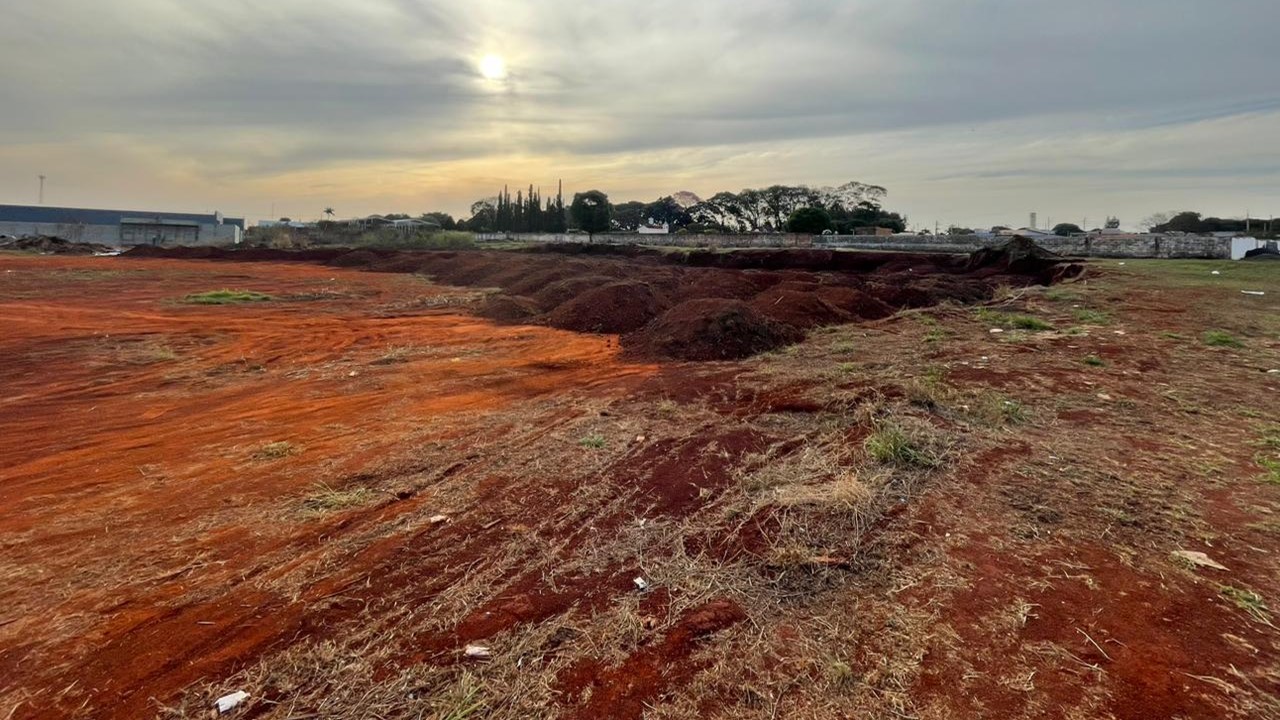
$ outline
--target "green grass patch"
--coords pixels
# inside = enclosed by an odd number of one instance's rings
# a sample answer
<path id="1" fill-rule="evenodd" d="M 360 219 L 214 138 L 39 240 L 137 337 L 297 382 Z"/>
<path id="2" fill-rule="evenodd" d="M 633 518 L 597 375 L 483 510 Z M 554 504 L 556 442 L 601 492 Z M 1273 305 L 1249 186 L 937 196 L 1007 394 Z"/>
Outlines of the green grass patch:
<path id="1" fill-rule="evenodd" d="M 1052 325 L 1044 320 L 1028 315 L 1017 314 L 991 310 L 987 308 L 979 308 L 976 313 L 979 319 L 988 323 L 1007 328 L 1034 331 L 1052 330 Z"/>
<path id="2" fill-rule="evenodd" d="M 592 449 L 601 449 L 605 447 L 607 443 L 606 439 L 601 434 L 592 434 L 584 437 L 579 440 L 579 444 L 584 447 Z"/>
<path id="3" fill-rule="evenodd" d="M 1246 612 L 1252 617 L 1265 624 L 1270 625 L 1269 616 L 1270 610 L 1259 594 L 1250 590 L 1225 585 L 1220 587 L 1221 594 L 1230 600 L 1238 607 Z"/>
<path id="4" fill-rule="evenodd" d="M 1105 361 L 1097 355 L 1092 354 L 1087 356 L 1083 359 L 1084 364 L 1094 367 L 1105 367 L 1106 365 Z"/>
<path id="5" fill-rule="evenodd" d="M 1044 295 L 1045 299 L 1055 302 L 1077 302 L 1083 299 L 1082 295 L 1075 291 L 1059 287 L 1055 287 L 1047 290 Z"/>
<path id="6" fill-rule="evenodd" d="M 1226 331 L 1218 330 L 1208 330 L 1203 333 L 1202 340 L 1205 344 L 1214 347 L 1219 347 L 1244 348 L 1243 342 Z"/>
<path id="7" fill-rule="evenodd" d="M 941 464 L 941 458 L 912 437 L 896 424 L 884 423 L 864 441 L 864 449 L 870 457 L 880 463 L 909 468 L 934 468 Z"/>
<path id="8" fill-rule="evenodd" d="M 222 305 L 270 301 L 274 299 L 271 295 L 254 291 L 242 290 L 221 289 L 202 293 L 188 294 L 183 298 L 183 302 L 191 304 L 208 305 Z"/>
<path id="9" fill-rule="evenodd" d="M 1077 322 L 1086 325 L 1107 325 L 1111 323 L 1111 318 L 1109 314 L 1104 312 L 1086 308 L 1078 308 L 1073 311 L 1073 316 Z"/>
<path id="10" fill-rule="evenodd" d="M 1255 457 L 1255 462 L 1268 473 L 1264 478 L 1268 483 L 1280 485 L 1280 459 L 1272 458 L 1262 454 Z"/>

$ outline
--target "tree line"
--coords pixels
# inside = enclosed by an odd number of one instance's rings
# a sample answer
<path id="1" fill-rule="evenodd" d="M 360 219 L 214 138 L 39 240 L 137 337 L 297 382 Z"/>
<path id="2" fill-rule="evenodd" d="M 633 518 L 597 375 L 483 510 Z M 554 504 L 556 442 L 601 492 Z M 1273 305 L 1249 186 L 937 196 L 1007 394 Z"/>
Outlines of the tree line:
<path id="1" fill-rule="evenodd" d="M 472 231 L 535 232 L 563 232 L 570 228 L 590 233 L 611 231 L 634 232 L 644 225 L 666 225 L 670 232 L 709 233 L 788 232 L 819 234 L 828 231 L 849 235 L 863 228 L 881 227 L 900 232 L 906 229 L 906 216 L 884 210 L 881 204 L 888 191 L 884 187 L 853 181 L 837 187 L 820 187 L 775 185 L 764 188 L 718 193 L 707 199 L 684 203 L 669 194 L 650 202 L 631 201 L 613 204 L 606 194 L 596 189 L 576 194 L 567 209 L 561 193 L 544 204 L 538 191 L 531 186 L 527 195 L 518 192 L 514 201 L 506 187 L 496 198 L 479 200 L 471 206 L 472 217 L 460 224 Z"/>

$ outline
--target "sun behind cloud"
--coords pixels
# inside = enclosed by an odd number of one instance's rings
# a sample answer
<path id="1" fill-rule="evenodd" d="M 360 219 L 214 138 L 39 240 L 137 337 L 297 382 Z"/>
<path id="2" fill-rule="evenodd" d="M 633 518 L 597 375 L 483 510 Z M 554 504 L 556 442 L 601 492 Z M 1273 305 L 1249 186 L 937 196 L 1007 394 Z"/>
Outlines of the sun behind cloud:
<path id="1" fill-rule="evenodd" d="M 479 70 L 482 76 L 489 80 L 501 80 L 505 78 L 507 74 L 507 69 L 505 60 L 501 56 L 493 54 L 488 54 L 481 59 L 479 65 Z"/>

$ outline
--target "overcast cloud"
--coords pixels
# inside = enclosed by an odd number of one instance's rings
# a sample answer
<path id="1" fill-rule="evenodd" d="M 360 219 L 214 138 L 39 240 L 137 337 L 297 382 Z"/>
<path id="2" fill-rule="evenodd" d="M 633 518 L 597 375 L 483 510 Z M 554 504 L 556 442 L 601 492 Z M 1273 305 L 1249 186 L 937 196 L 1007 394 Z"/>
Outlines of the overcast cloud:
<path id="1" fill-rule="evenodd" d="M 703 194 L 774 183 L 834 184 L 854 179 L 889 187 L 888 205 L 920 224 L 1021 222 L 1032 209 L 1047 219 L 1099 224 L 1105 214 L 1119 214 L 1129 226 L 1156 210 L 1191 208 L 1226 216 L 1280 214 L 1280 4 L 1274 0 L 973 0 L 644 2 L 499 2 L 495 0 L 5 0 L 0 25 L 0 202 L 34 202 L 37 174 L 48 174 L 48 203 L 184 210 L 221 209 L 231 215 L 315 217 L 329 204 L 341 215 L 443 209 L 457 213 L 503 184 L 601 188 L 616 200 L 649 199 L 685 188 Z M 501 81 L 482 78 L 478 61 L 489 53 L 504 57 L 509 73 Z"/>

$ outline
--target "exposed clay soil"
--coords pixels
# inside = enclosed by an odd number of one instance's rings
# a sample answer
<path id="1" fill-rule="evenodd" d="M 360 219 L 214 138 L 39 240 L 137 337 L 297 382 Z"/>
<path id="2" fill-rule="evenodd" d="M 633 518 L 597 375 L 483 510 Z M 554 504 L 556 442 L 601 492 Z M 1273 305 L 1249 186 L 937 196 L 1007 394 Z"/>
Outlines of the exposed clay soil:
<path id="1" fill-rule="evenodd" d="M 377 255 L 376 272 L 325 265 L 321 254 L 302 262 L 209 263 L 175 259 L 0 256 L 0 658 L 0 718 L 207 718 L 213 698 L 242 688 L 252 696 L 233 718 L 848 718 L 1266 718 L 1280 709 L 1280 642 L 1273 608 L 1280 603 L 1280 495 L 1263 461 L 1280 462 L 1280 420 L 1270 399 L 1280 392 L 1280 284 L 1266 266 L 1128 264 L 1055 288 L 1026 287 L 986 309 L 1035 316 L 1053 329 L 992 333 L 989 317 L 936 299 L 991 290 L 911 257 L 871 261 L 861 284 L 836 282 L 835 257 L 756 254 L 737 259 L 697 254 L 699 266 L 589 252 L 531 255 L 542 270 L 459 252 L 453 287 L 414 276 L 422 257 Z M 618 335 L 547 328 L 544 316 L 589 291 L 635 282 L 669 305 L 623 342 L 735 343 L 731 356 L 790 341 L 788 351 L 723 362 L 656 363 L 618 346 Z M 912 466 L 874 458 L 866 441 L 896 427 L 938 462 Z M 766 314 L 771 298 L 809 303 L 842 324 L 808 328 Z M 186 295 L 224 288 L 254 290 L 273 299 L 227 306 L 188 305 Z M 594 281 L 547 309 L 537 297 L 560 281 L 561 264 Z M 1189 567 L 1171 553 L 1202 550 L 1229 570 Z M 1207 328 L 1232 333 L 1241 347 L 1212 347 L 1200 340 Z M 465 657 L 472 643 L 492 650 L 487 663 Z M 510 314 L 508 325 L 473 315 L 479 309 Z M 750 342 L 760 328 L 782 335 Z"/>
<path id="2" fill-rule="evenodd" d="M 690 360 L 737 359 L 792 343 L 813 327 L 884 317 L 901 308 L 922 307 L 948 301 L 967 303 L 989 298 L 996 287 L 1045 283 L 1075 276 L 1081 269 L 1019 237 L 1002 248 L 985 250 L 968 257 L 927 254 L 871 253 L 797 249 L 669 253 L 633 246 L 549 245 L 527 253 L 461 252 L 408 252 L 332 249 L 301 251 L 136 248 L 130 256 L 243 260 L 302 260 L 382 272 L 421 273 L 450 285 L 492 287 L 503 290 L 478 309 L 481 314 L 498 321 L 540 324 L 582 332 L 622 334 L 622 346 L 637 356 Z M 752 311 L 721 302 L 693 302 L 689 300 L 743 301 Z"/>

